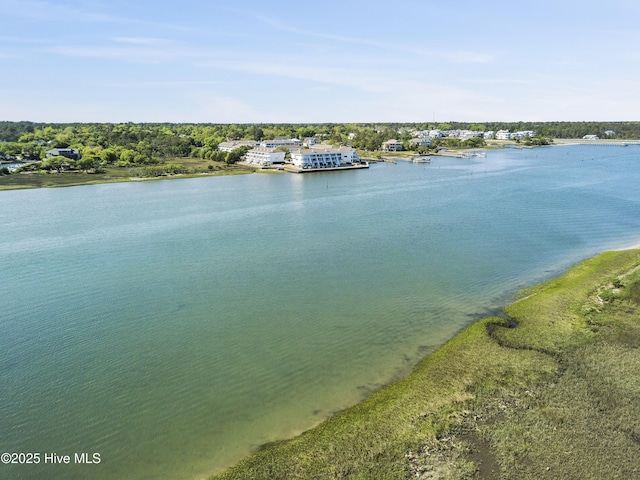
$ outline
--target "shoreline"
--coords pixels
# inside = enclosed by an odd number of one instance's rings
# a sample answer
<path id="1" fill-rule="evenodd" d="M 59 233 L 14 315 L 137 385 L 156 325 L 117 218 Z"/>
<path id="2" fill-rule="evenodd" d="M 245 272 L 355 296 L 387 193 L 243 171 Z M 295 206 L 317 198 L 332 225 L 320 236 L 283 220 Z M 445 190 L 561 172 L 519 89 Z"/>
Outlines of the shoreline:
<path id="1" fill-rule="evenodd" d="M 617 432 L 609 424 L 612 418 L 591 406 L 610 401 L 603 396 L 593 400 L 577 388 L 573 376 L 565 376 L 566 371 L 586 369 L 583 358 L 628 361 L 626 354 L 601 356 L 602 345 L 621 339 L 625 342 L 640 338 L 640 321 L 629 318 L 627 297 L 638 291 L 638 303 L 630 305 L 640 313 L 640 248 L 604 252 L 575 265 L 558 277 L 527 289 L 527 295 L 502 309 L 503 314 L 478 320 L 419 362 L 408 376 L 384 387 L 363 401 L 329 418 L 316 427 L 293 438 L 264 445 L 255 453 L 210 479 L 253 478 L 339 478 L 346 472 L 371 478 L 406 478 L 407 471 L 419 478 L 460 478 L 473 472 L 482 473 L 482 478 L 498 478 L 498 473 L 515 478 L 539 478 L 539 472 L 553 472 L 550 478 L 569 478 L 560 473 L 569 469 L 574 478 L 592 475 L 606 456 L 609 467 L 625 472 L 636 471 L 640 466 L 633 442 L 608 444 L 606 440 Z M 561 441 L 571 443 L 576 450 L 584 440 L 581 428 L 597 428 L 602 438 L 596 441 L 601 453 L 587 457 L 579 453 L 572 457 L 557 453 L 567 448 Z M 550 405 L 562 405 L 567 411 L 563 417 L 545 417 Z M 624 364 L 620 375 L 612 373 L 607 379 L 626 389 Z M 564 395 L 575 395 L 589 404 L 574 407 L 563 400 Z M 536 431 L 536 436 L 523 445 L 518 443 L 524 429 Z M 527 456 L 529 470 L 523 471 L 520 463 L 513 460 L 513 455 Z M 607 302 L 617 298 L 626 303 L 617 311 L 613 302 L 609 311 Z M 574 428 L 576 435 L 569 442 L 563 434 L 569 428 Z M 634 416 L 640 412 L 640 401 L 630 407 Z M 634 365 L 634 373 L 640 373 L 640 359 Z M 608 317 L 619 320 L 621 327 Z M 546 422 L 539 423 L 540 414 Z M 611 285 L 611 278 L 619 279 Z"/>
<path id="2" fill-rule="evenodd" d="M 122 176 L 123 177 L 111 176 L 108 174 L 96 174 L 69 172 L 61 173 L 48 173 L 10 174 L 11 175 L 0 176 L 0 192 L 7 191 L 47 188 L 61 188 L 104 184 L 158 181 L 180 179 L 200 178 L 211 177 L 220 177 L 232 175 L 240 175 L 256 173 L 256 169 L 239 169 L 233 170 L 219 170 L 211 173 L 207 172 L 167 175 L 148 177 Z M 3 178 L 12 179 L 22 175 L 22 178 L 34 176 L 39 182 L 28 182 L 12 184 L 6 184 L 1 181 Z"/>
<path id="3" fill-rule="evenodd" d="M 239 161 L 237 165 L 231 165 L 209 172 L 170 174 L 151 177 L 137 177 L 128 175 L 127 172 L 112 169 L 104 173 L 99 174 L 82 172 L 42 173 L 38 172 L 28 173 L 14 173 L 6 175 L 0 175 L 0 191 L 16 190 L 40 188 L 56 188 L 89 185 L 181 179 L 224 176 L 241 174 L 286 172 L 295 173 L 309 173 L 323 171 L 331 171 L 369 168 L 367 164 L 339 167 L 315 169 L 300 169 L 290 166 L 279 168 L 261 169 Z M 486 152 L 493 149 L 512 148 L 524 149 L 551 146 L 589 145 L 594 146 L 605 146 L 640 145 L 640 140 L 621 141 L 615 140 L 596 141 L 577 139 L 553 139 L 553 144 L 541 146 L 526 146 L 504 141 L 497 145 L 489 145 L 480 148 L 464 149 L 448 149 L 447 151 L 431 153 L 427 156 L 465 158 L 471 157 L 480 152 Z M 406 160 L 417 153 L 408 151 L 404 151 L 394 155 L 390 155 L 389 158 Z M 363 156 L 362 159 L 375 162 L 380 160 Z"/>

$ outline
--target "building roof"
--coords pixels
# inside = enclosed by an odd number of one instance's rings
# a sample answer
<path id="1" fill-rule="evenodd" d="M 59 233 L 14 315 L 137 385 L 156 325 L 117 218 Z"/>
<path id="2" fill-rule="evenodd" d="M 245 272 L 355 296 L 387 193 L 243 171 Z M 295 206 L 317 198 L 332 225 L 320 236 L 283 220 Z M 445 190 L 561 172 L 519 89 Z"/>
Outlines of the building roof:
<path id="1" fill-rule="evenodd" d="M 277 148 L 272 148 L 261 146 L 257 146 L 248 152 L 257 152 L 272 153 L 276 153 L 276 152 L 285 154 L 284 153 L 286 152 L 283 152 Z"/>
<path id="2" fill-rule="evenodd" d="M 330 145 L 322 144 L 317 144 L 307 149 L 298 149 L 291 153 L 302 154 L 314 154 L 333 153 L 337 153 L 350 152 L 356 150 L 351 147 L 343 146 L 338 147 Z"/>
<path id="3" fill-rule="evenodd" d="M 253 140 L 235 140 L 233 141 L 228 141 L 220 142 L 219 146 L 220 145 L 227 146 L 233 146 L 238 145 L 236 146 L 251 145 L 256 145 L 259 143 Z"/>

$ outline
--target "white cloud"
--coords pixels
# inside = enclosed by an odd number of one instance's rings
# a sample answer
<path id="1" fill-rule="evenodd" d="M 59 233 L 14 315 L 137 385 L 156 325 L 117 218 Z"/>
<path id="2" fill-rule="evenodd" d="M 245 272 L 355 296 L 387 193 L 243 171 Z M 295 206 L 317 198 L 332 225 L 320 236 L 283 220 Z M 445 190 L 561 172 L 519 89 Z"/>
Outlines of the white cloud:
<path id="1" fill-rule="evenodd" d="M 496 55 L 485 52 L 480 53 L 471 51 L 450 50 L 445 48 L 434 48 L 428 49 L 416 47 L 409 45 L 401 45 L 396 47 L 398 51 L 421 56 L 428 59 L 441 60 L 452 63 L 467 64 L 479 64 L 492 63 Z"/>
<path id="2" fill-rule="evenodd" d="M 4 17 L 12 16 L 37 21 L 45 22 L 49 25 L 55 23 L 76 24 L 89 23 L 99 23 L 125 25 L 143 25 L 178 31 L 206 34 L 211 35 L 212 29 L 203 29 L 166 22 L 157 22 L 146 19 L 141 19 L 109 14 L 87 8 L 76 7 L 65 4 L 42 0 L 0 0 L 0 8 Z"/>
<path id="3" fill-rule="evenodd" d="M 3 15 L 20 17 L 35 20 L 41 20 L 51 22 L 83 22 L 87 21 L 94 22 L 117 22 L 127 21 L 125 19 L 87 10 L 80 8 L 75 8 L 68 5 L 46 1 L 20 0 L 0 0 L 0 7 L 2 5 Z"/>
<path id="4" fill-rule="evenodd" d="M 169 88 L 178 87 L 191 87 L 195 86 L 218 85 L 224 83 L 220 81 L 198 80 L 187 80 L 183 81 L 153 81 L 131 82 L 118 82 L 96 83 L 96 86 L 110 88 L 135 89 L 155 87 L 165 87 Z"/>
<path id="5" fill-rule="evenodd" d="M 165 39 L 154 38 L 144 37 L 114 37 L 113 41 L 120 43 L 140 45 L 165 45 L 170 43 L 170 41 Z"/>
<path id="6" fill-rule="evenodd" d="M 145 60 L 149 61 L 155 57 L 156 61 L 163 57 L 166 58 L 161 51 L 148 49 L 117 47 L 87 46 L 60 45 L 48 48 L 48 51 L 57 54 L 72 57 L 105 58 L 137 60 Z"/>
<path id="7" fill-rule="evenodd" d="M 411 44 L 401 44 L 391 41 L 382 41 L 365 38 L 345 36 L 299 28 L 258 12 L 228 9 L 254 18 L 278 31 L 304 36 L 336 41 L 342 43 L 355 44 L 375 48 L 376 54 L 380 55 L 380 51 L 392 52 L 393 54 L 404 53 L 422 56 L 426 58 L 438 59 L 455 63 L 476 64 L 493 62 L 494 56 L 485 52 L 433 49 L 424 49 Z"/>
<path id="8" fill-rule="evenodd" d="M 166 48 L 158 46 L 149 46 L 133 44 L 130 46 L 86 46 L 64 45 L 53 46 L 46 49 L 49 52 L 69 57 L 112 59 L 118 60 L 133 61 L 141 63 L 167 63 L 177 59 L 198 57 L 198 54 L 186 48 Z"/>

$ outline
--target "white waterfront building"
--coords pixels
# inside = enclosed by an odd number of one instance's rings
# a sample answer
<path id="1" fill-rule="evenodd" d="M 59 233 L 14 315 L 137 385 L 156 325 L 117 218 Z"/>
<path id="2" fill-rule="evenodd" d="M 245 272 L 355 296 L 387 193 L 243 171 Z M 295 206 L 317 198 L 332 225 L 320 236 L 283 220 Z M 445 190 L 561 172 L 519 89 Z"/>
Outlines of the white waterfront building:
<path id="1" fill-rule="evenodd" d="M 510 140 L 511 138 L 511 133 L 508 131 L 510 130 L 500 130 L 496 133 L 495 138 L 498 140 Z"/>
<path id="2" fill-rule="evenodd" d="M 338 167 L 344 164 L 356 163 L 360 161 L 359 157 L 355 149 L 348 147 L 336 147 L 329 145 L 318 144 L 313 146 L 309 149 L 300 149 L 291 152 L 291 160 L 294 166 L 305 169 L 310 168 L 321 168 Z"/>
<path id="3" fill-rule="evenodd" d="M 511 136 L 512 139 L 521 139 L 527 137 L 535 137 L 536 133 L 533 131 L 517 131 L 519 132 L 512 133 Z"/>
<path id="4" fill-rule="evenodd" d="M 281 164 L 285 162 L 285 152 L 274 148 L 268 148 L 260 146 L 247 152 L 245 156 L 245 162 L 251 164 L 262 166 L 266 166 L 276 164 Z"/>
<path id="5" fill-rule="evenodd" d="M 483 137 L 483 132 L 468 130 L 460 130 L 459 133 L 458 138 L 459 138 L 463 141 L 469 139 L 479 137 Z"/>

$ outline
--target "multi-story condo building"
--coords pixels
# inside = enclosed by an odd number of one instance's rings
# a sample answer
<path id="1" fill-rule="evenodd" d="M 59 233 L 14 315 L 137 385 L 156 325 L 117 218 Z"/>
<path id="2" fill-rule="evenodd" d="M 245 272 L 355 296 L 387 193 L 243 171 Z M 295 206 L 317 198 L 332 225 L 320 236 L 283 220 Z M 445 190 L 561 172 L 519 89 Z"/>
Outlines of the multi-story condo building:
<path id="1" fill-rule="evenodd" d="M 259 146 L 247 152 L 245 156 L 245 162 L 248 163 L 262 166 L 266 166 L 274 164 L 284 163 L 285 159 L 285 152 L 282 151 L 275 148 L 270 148 Z"/>
<path id="2" fill-rule="evenodd" d="M 338 167 L 344 164 L 356 163 L 360 161 L 359 157 L 355 149 L 348 147 L 336 147 L 328 145 L 321 145 L 315 145 L 309 149 L 300 149 L 291 152 L 291 160 L 294 165 L 299 168 L 321 168 Z"/>

